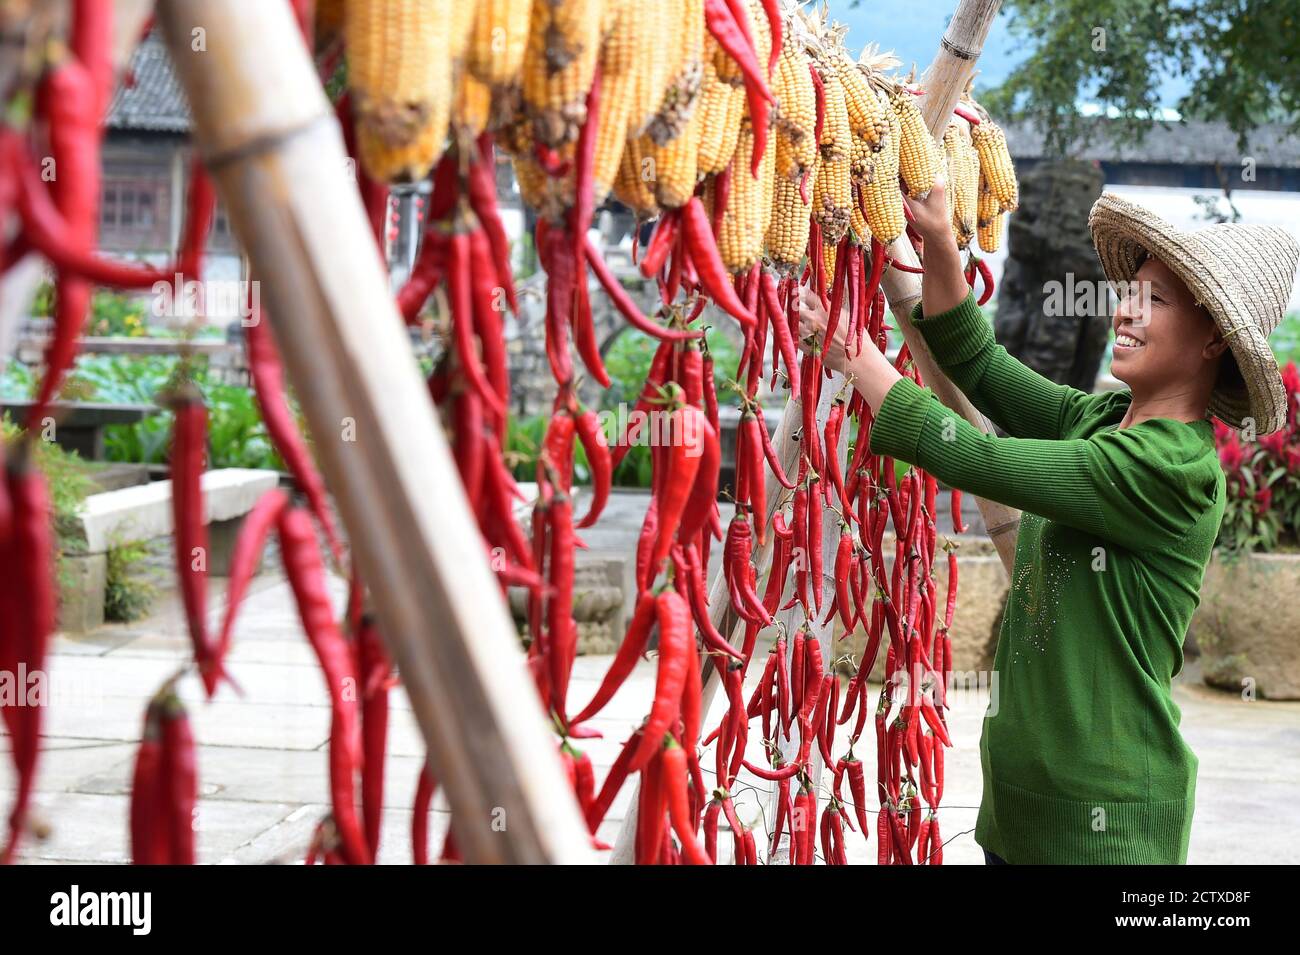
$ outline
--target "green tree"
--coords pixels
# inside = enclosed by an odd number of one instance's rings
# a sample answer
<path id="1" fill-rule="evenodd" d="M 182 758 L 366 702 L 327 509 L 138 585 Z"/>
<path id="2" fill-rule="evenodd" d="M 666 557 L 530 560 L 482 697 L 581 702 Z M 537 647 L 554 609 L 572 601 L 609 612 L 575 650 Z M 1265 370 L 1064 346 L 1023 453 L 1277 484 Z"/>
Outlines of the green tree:
<path id="1" fill-rule="evenodd" d="M 996 114 L 1031 121 L 1045 132 L 1048 150 L 1064 155 L 1090 126 L 1076 107 L 1080 100 L 1092 101 L 1116 115 L 1106 132 L 1116 139 L 1142 139 L 1161 105 L 1160 92 L 1165 83 L 1180 77 L 1189 89 L 1175 106 L 1185 118 L 1223 122 L 1236 133 L 1242 150 L 1248 148 L 1251 130 L 1264 123 L 1283 122 L 1300 131 L 1300 0 L 1005 0 L 1011 32 L 1030 53 L 1002 84 L 981 97 Z"/>

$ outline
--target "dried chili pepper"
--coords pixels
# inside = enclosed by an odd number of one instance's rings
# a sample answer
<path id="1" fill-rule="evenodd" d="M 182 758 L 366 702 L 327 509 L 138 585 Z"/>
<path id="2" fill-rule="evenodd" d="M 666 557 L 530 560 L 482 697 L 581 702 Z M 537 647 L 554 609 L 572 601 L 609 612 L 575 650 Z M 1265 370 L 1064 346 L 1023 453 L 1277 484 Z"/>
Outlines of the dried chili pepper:
<path id="1" fill-rule="evenodd" d="M 644 768 L 658 751 L 665 734 L 680 713 L 681 695 L 686 682 L 686 668 L 690 663 L 689 643 L 693 640 L 690 611 L 685 601 L 674 591 L 668 588 L 656 596 L 656 618 L 659 634 L 659 655 L 654 699 L 639 747 L 630 764 L 630 771 L 634 772 Z"/>

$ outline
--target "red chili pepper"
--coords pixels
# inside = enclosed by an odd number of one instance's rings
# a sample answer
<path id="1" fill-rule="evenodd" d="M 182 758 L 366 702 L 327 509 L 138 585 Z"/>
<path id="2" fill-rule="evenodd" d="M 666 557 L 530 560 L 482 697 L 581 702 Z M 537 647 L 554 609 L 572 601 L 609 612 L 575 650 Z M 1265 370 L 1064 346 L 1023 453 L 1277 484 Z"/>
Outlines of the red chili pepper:
<path id="1" fill-rule="evenodd" d="M 233 639 L 234 623 L 248 586 L 256 571 L 268 536 L 289 504 L 289 497 L 278 488 L 266 492 L 243 519 L 230 556 L 225 615 L 214 653 L 206 668 L 200 670 L 209 697 L 213 696 L 220 678 L 230 679 L 224 672 L 224 663 Z"/>
<path id="2" fill-rule="evenodd" d="M 428 865 L 428 818 L 433 798 L 439 785 L 427 765 L 419 773 L 413 805 L 411 838 L 413 855 L 413 865 Z"/>
<path id="3" fill-rule="evenodd" d="M 169 848 L 164 841 L 168 829 L 159 822 L 164 819 L 162 751 L 162 710 L 156 697 L 147 707 L 141 740 L 133 770 L 130 803 L 130 831 L 132 862 L 137 865 L 167 864 Z"/>
<path id="4" fill-rule="evenodd" d="M 742 618 L 764 626 L 770 621 L 770 617 L 755 591 L 754 571 L 752 563 L 752 534 L 747 516 L 737 513 L 733 518 L 728 529 L 723 558 L 724 571 L 733 608 Z"/>
<path id="5" fill-rule="evenodd" d="M 686 543 L 694 541 L 715 513 L 721 462 L 721 449 L 717 431 L 704 415 L 692 415 L 698 426 L 699 459 L 695 478 L 682 514 L 678 531 L 678 539 Z"/>
<path id="6" fill-rule="evenodd" d="M 743 663 L 747 658 L 743 653 L 732 646 L 715 627 L 709 614 L 703 578 L 704 569 L 694 544 L 682 549 L 683 563 L 681 573 L 685 575 L 686 593 L 696 625 L 705 643 L 711 650 L 729 655 Z"/>
<path id="7" fill-rule="evenodd" d="M 652 494 L 639 536 L 635 557 L 636 580 L 638 593 L 648 590 L 652 583 L 656 572 L 652 559 L 654 547 L 657 539 L 659 525 L 657 497 Z"/>
<path id="8" fill-rule="evenodd" d="M 994 279 L 990 267 L 985 259 L 978 257 L 975 261 L 977 271 L 984 284 L 984 288 L 982 293 L 978 299 L 976 304 L 981 307 L 992 297 L 995 286 Z"/>
<path id="9" fill-rule="evenodd" d="M 629 766 L 631 772 L 640 771 L 650 762 L 662 743 L 664 735 L 680 713 L 681 694 L 686 682 L 686 668 L 689 663 L 689 642 L 693 640 L 690 612 L 686 602 L 674 590 L 665 590 L 656 597 L 656 617 L 659 633 L 659 656 L 654 699 L 639 747 Z"/>
<path id="10" fill-rule="evenodd" d="M 582 528 L 592 526 L 603 512 L 609 496 L 612 479 L 612 462 L 605 434 L 598 415 L 594 410 L 588 409 L 577 416 L 575 421 L 577 432 L 587 457 L 592 483 L 592 500 L 586 515 L 576 526 Z"/>
<path id="11" fill-rule="evenodd" d="M 626 741 L 608 774 L 599 792 L 585 812 L 585 818 L 589 833 L 594 835 L 628 776 L 631 760 L 638 747 L 641 736 L 640 729 Z"/>
<path id="12" fill-rule="evenodd" d="M 169 837 L 168 863 L 175 865 L 194 865 L 195 859 L 194 814 L 198 790 L 195 745 L 186 710 L 175 692 L 169 688 L 161 702 L 161 761 L 165 792 L 164 800 Z"/>
<path id="13" fill-rule="evenodd" d="M 384 786 L 384 775 L 389 717 L 389 681 L 393 664 L 371 617 L 365 614 L 356 635 L 359 677 L 361 681 L 362 769 L 361 797 L 364 828 L 371 859 L 377 858 L 381 831 Z"/>
<path id="14" fill-rule="evenodd" d="M 321 526 L 336 562 L 342 565 L 344 553 L 321 476 L 299 431 L 294 415 L 285 398 L 282 370 L 279 355 L 267 323 L 267 312 L 263 308 L 252 314 L 246 329 L 247 353 L 250 377 L 262 418 L 273 445 L 293 477 L 295 485 L 305 496 L 314 516 Z"/>
<path id="15" fill-rule="evenodd" d="M 712 859 L 696 840 L 695 825 L 689 805 L 687 789 L 688 770 L 685 750 L 670 740 L 662 755 L 661 781 L 665 791 L 665 798 L 672 827 L 681 845 L 683 854 L 687 862 L 692 865 L 712 865 Z"/>
<path id="16" fill-rule="evenodd" d="M 484 133 L 478 140 L 478 157 L 469 167 L 466 195 L 474 212 L 482 226 L 490 245 L 496 280 L 504 293 L 511 312 L 518 313 L 519 309 L 513 281 L 513 270 L 510 263 L 509 242 L 497 207 L 495 161 L 492 136 Z"/>
<path id="17" fill-rule="evenodd" d="M 930 865 L 943 865 L 943 843 L 937 815 L 932 813 L 930 819 L 928 857 Z"/>
<path id="18" fill-rule="evenodd" d="M 56 610 L 54 550 L 51 538 L 50 505 L 43 475 L 31 465 L 25 450 L 10 460 L 4 476 L 13 511 L 9 536 L 0 540 L 0 564 L 5 570 L 0 588 L 0 619 L 6 624 L 0 634 L 0 672 L 37 674 L 44 670 L 49 638 L 55 626 Z M 11 740 L 10 753 L 17 779 L 16 793 L 9 819 L 9 837 L 0 858 L 0 864 L 12 863 L 20 837 L 28 825 L 28 810 L 33 792 L 40 749 L 40 727 L 45 707 L 27 700 L 27 688 L 24 684 L 0 710 Z"/>
<path id="19" fill-rule="evenodd" d="M 549 639 L 550 704 L 563 725 L 567 725 L 566 710 L 568 685 L 577 649 L 577 627 L 572 614 L 575 568 L 575 548 L 573 532 L 571 498 L 557 491 L 547 512 L 550 529 L 550 550 L 547 580 L 555 592 L 547 604 L 547 620 Z"/>
<path id="20" fill-rule="evenodd" d="M 780 305 L 775 280 L 771 273 L 764 271 L 761 275 L 761 291 L 773 329 L 774 339 L 778 345 L 786 368 L 790 388 L 795 395 L 800 393 L 801 385 L 798 354 L 790 328 L 784 318 L 785 311 Z"/>
<path id="21" fill-rule="evenodd" d="M 600 252 L 588 238 L 586 242 L 585 260 L 615 307 L 634 328 L 662 341 L 680 341 L 703 337 L 703 329 L 676 329 L 659 325 L 644 315 L 637 306 L 621 283 L 609 269 Z"/>
<path id="22" fill-rule="evenodd" d="M 358 701 L 348 689 L 358 685 L 352 657 L 335 620 L 323 564 L 311 520 L 305 511 L 291 507 L 281 514 L 279 524 L 282 557 L 305 631 L 320 664 L 331 700 L 330 775 L 334 818 L 340 834 L 343 858 L 351 864 L 364 864 L 370 861 L 364 835 L 357 819 L 354 797 L 354 775 L 361 757 L 358 718 Z"/>
<path id="23" fill-rule="evenodd" d="M 809 476 L 807 531 L 809 573 L 812 584 L 812 595 L 814 608 L 817 614 L 821 613 L 823 601 L 822 597 L 824 586 L 822 544 L 822 498 L 817 488 L 812 485 L 819 480 L 816 474 L 812 472 Z"/>
<path id="24" fill-rule="evenodd" d="M 202 671 L 212 671 L 216 650 L 209 637 L 206 623 L 208 540 L 207 528 L 203 521 L 203 501 L 201 483 L 206 452 L 207 414 L 201 393 L 190 381 L 176 390 L 170 399 L 174 420 L 170 467 L 177 575 L 194 657 Z"/>
<path id="25" fill-rule="evenodd" d="M 475 229 L 468 234 L 468 253 L 472 268 L 469 278 L 471 283 L 471 305 L 473 317 L 473 331 L 482 350 L 482 361 L 485 375 L 501 408 L 505 407 L 509 400 L 509 377 L 505 335 L 499 287 L 495 280 L 495 270 L 490 243 L 483 229 Z M 494 419 L 494 429 L 499 439 L 503 439 L 505 432 L 505 415 L 496 415 Z M 593 369 L 593 376 L 600 378 Z"/>
<path id="26" fill-rule="evenodd" d="M 680 213 L 676 210 L 667 210 L 661 217 L 639 266 L 642 273 L 646 278 L 654 278 L 661 273 L 668 258 L 677 245 L 680 231 Z"/>
<path id="27" fill-rule="evenodd" d="M 662 783 L 663 763 L 661 757 L 662 745 L 661 741 L 651 752 L 651 758 L 644 768 L 638 802 L 635 853 L 635 862 L 639 865 L 652 865 L 661 861 L 664 839 L 666 835 L 665 820 L 665 792 Z"/>
<path id="28" fill-rule="evenodd" d="M 784 634 L 777 639 L 774 647 L 777 660 L 776 676 L 777 680 L 778 706 L 780 718 L 780 723 L 784 730 L 785 739 L 789 739 L 789 733 L 788 728 L 791 722 L 791 687 L 790 674 L 786 664 L 786 640 Z"/>
<path id="29" fill-rule="evenodd" d="M 764 436 L 759 433 L 760 429 L 765 431 L 765 427 L 751 410 L 747 410 L 742 413 L 739 428 L 746 433 L 743 448 L 746 458 L 742 466 L 748 471 L 749 477 L 748 485 L 749 501 L 753 518 L 755 535 L 760 547 L 764 546 L 766 541 L 766 515 L 767 511 L 766 490 L 766 483 L 764 475 Z"/>
<path id="30" fill-rule="evenodd" d="M 671 412 L 669 423 L 669 445 L 666 451 L 667 468 L 664 481 L 657 492 L 659 529 L 651 560 L 652 567 L 656 569 L 662 565 L 672 546 L 701 466 L 701 448 L 696 445 L 707 435 L 708 424 L 702 410 L 690 405 L 684 405 Z"/>
<path id="31" fill-rule="evenodd" d="M 684 233 L 688 249 L 704 290 L 722 309 L 735 318 L 745 327 L 752 329 L 757 325 L 757 318 L 740 300 L 730 282 L 723 264 L 704 208 L 698 196 L 693 196 L 682 209 Z M 722 0 L 705 0 L 714 5 Z"/>
<path id="32" fill-rule="evenodd" d="M 750 115 L 753 119 L 755 139 L 751 172 L 757 178 L 766 144 L 768 104 L 775 101 L 763 77 L 762 68 L 758 65 L 752 40 L 748 35 L 747 20 L 743 7 L 734 0 L 705 0 L 706 27 L 721 47 L 740 67 L 745 84 Z"/>

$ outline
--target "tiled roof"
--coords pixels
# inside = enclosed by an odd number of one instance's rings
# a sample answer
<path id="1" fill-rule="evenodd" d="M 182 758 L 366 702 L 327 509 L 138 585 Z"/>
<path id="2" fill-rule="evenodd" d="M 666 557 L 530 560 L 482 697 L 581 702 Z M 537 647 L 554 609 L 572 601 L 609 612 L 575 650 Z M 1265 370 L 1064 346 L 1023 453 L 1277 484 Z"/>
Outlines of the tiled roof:
<path id="1" fill-rule="evenodd" d="M 1253 158 L 1258 167 L 1290 169 L 1300 168 L 1300 138 L 1284 124 L 1264 124 L 1251 131 L 1247 150 L 1243 152 L 1238 145 L 1236 135 L 1225 124 L 1197 121 L 1155 123 L 1142 141 L 1129 143 L 1112 141 L 1101 128 L 1072 153 L 1075 158 L 1116 162 L 1169 163 L 1184 165 L 1211 165 L 1217 162 L 1228 167 L 1240 167 L 1244 157 Z M 1044 157 L 1043 136 L 1039 130 L 1025 123 L 1008 124 L 1006 131 L 1009 148 L 1014 158 L 1036 159 Z M 1100 126 L 1110 121 L 1099 117 L 1089 121 Z"/>
<path id="2" fill-rule="evenodd" d="M 135 50 L 130 66 L 130 74 L 134 79 L 131 85 L 120 83 L 110 104 L 107 126 L 111 130 L 163 132 L 185 134 L 190 130 L 190 114 L 184 94 L 173 73 L 166 49 L 160 38 L 152 34 Z"/>

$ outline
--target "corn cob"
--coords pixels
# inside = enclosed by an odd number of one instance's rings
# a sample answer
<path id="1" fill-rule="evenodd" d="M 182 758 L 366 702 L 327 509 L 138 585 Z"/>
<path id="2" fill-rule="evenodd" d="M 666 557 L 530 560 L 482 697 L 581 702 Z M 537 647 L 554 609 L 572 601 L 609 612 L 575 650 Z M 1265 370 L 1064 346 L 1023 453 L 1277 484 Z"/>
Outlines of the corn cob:
<path id="1" fill-rule="evenodd" d="M 900 125 L 899 160 L 899 173 L 910 197 L 923 198 L 933 186 L 935 176 L 939 169 L 939 159 L 934 141 L 914 100 L 913 95 L 900 88 L 891 95 L 890 106 Z"/>
<path id="2" fill-rule="evenodd" d="M 778 104 L 775 113 L 776 129 L 777 177 L 798 181 L 815 162 L 817 148 L 815 137 L 816 111 L 815 92 L 809 70 L 809 59 L 793 39 L 787 36 L 778 63 L 773 85 Z"/>
<path id="3" fill-rule="evenodd" d="M 975 236 L 978 216 L 979 164 L 978 154 L 974 147 L 963 137 L 958 139 L 959 157 L 952 186 L 954 208 L 953 219 L 958 248 L 966 249 Z"/>
<path id="4" fill-rule="evenodd" d="M 823 241 L 821 248 L 824 281 L 829 290 L 834 277 L 838 258 L 838 244 Z"/>
<path id="5" fill-rule="evenodd" d="M 593 176 L 596 203 L 603 201 L 615 179 L 634 118 L 639 89 L 642 85 L 640 59 L 645 51 L 647 35 L 652 25 L 641 19 L 643 4 L 638 0 L 607 0 L 604 10 L 606 18 L 600 56 L 601 78 Z"/>
<path id="6" fill-rule="evenodd" d="M 453 113 L 452 126 L 457 137 L 462 141 L 477 139 L 487 128 L 491 106 L 491 91 L 488 86 L 466 73 L 461 78 Z"/>
<path id="7" fill-rule="evenodd" d="M 767 228 L 770 223 L 775 161 L 774 152 L 769 150 L 763 158 L 757 179 L 750 173 L 750 166 L 754 142 L 753 126 L 747 116 L 742 124 L 736 149 L 728 199 L 719 234 L 719 248 L 724 265 L 733 273 L 749 269 L 760 257 Z"/>
<path id="8" fill-rule="evenodd" d="M 874 150 L 881 148 L 887 125 L 882 107 L 878 98 L 860 67 L 842 53 L 834 58 L 836 74 L 844 91 L 851 129 L 856 136 L 861 138 Z"/>
<path id="9" fill-rule="evenodd" d="M 711 53 L 714 65 L 719 79 L 734 86 L 739 86 L 742 82 L 742 75 L 739 65 L 715 42 L 706 47 Z M 742 9 L 743 4 L 735 7 L 737 14 L 745 16 L 751 36 L 754 28 L 753 19 L 749 14 L 748 10 Z M 754 42 L 757 48 L 757 36 Z M 758 62 L 765 63 L 765 59 Z"/>
<path id="10" fill-rule="evenodd" d="M 776 175 L 773 190 L 773 198 L 769 225 L 765 237 L 766 254 L 778 269 L 787 274 L 795 271 L 803 259 L 807 249 L 811 222 L 811 201 L 805 202 L 802 197 L 799 182 Z M 816 173 L 813 168 L 808 175 Z"/>
<path id="11" fill-rule="evenodd" d="M 717 91 L 716 96 L 710 95 L 708 88 L 702 105 L 705 109 L 701 132 L 701 141 L 698 159 L 698 172 L 703 175 L 715 174 L 725 170 L 730 163 L 735 152 L 740 131 L 740 123 L 746 112 L 746 101 L 743 87 L 735 87 L 723 82 L 715 82 L 714 87 Z"/>
<path id="12" fill-rule="evenodd" d="M 636 27 L 647 42 L 638 49 L 634 98 L 634 106 L 631 112 L 631 135 L 638 135 L 648 126 L 657 113 L 670 80 L 675 74 L 682 48 L 675 43 L 664 42 L 682 28 L 681 17 L 682 0 L 634 0 Z"/>
<path id="13" fill-rule="evenodd" d="M 854 132 L 852 136 L 852 142 L 850 162 L 850 171 L 852 179 L 855 184 L 864 185 L 870 182 L 875 172 L 876 163 L 879 155 L 879 150 L 873 147 L 866 138 Z"/>
<path id="14" fill-rule="evenodd" d="M 600 48 L 604 0 L 536 0 L 533 7 L 523 66 L 523 89 L 525 106 L 533 121 L 535 137 L 539 143 L 552 148 L 575 141 L 586 118 L 586 98 L 592 82 Z"/>
<path id="15" fill-rule="evenodd" d="M 457 0 L 452 4 L 451 11 L 450 30 L 448 47 L 444 54 L 451 57 L 454 67 L 461 67 L 466 60 L 477 14 L 478 0 Z"/>
<path id="16" fill-rule="evenodd" d="M 824 240 L 830 244 L 838 243 L 850 226 L 850 208 L 852 204 L 851 157 L 852 138 L 843 90 L 834 74 L 824 70 L 823 77 L 825 96 L 825 117 L 820 145 L 821 165 L 814 185 L 813 206 L 815 219 L 821 227 Z"/>
<path id="17" fill-rule="evenodd" d="M 883 145 L 878 156 L 875 172 L 870 182 L 861 188 L 865 203 L 867 224 L 873 237 L 887 246 L 903 233 L 905 226 L 902 195 L 898 183 L 898 170 L 901 133 L 898 116 L 890 109 L 885 112 L 888 128 Z"/>
<path id="18" fill-rule="evenodd" d="M 344 29 L 348 60 L 348 76 L 357 128 L 358 147 L 363 166 L 372 177 L 387 182 L 420 180 L 442 153 L 453 103 L 452 60 L 445 55 L 451 37 L 451 0 L 397 0 L 386 4 L 348 3 L 345 7 Z"/>
<path id="19" fill-rule="evenodd" d="M 614 196 L 641 220 L 655 218 L 660 214 L 653 188 L 653 166 L 645 154 L 640 140 L 629 140 L 626 145 L 612 190 Z"/>
<path id="20" fill-rule="evenodd" d="M 491 87 L 513 86 L 519 82 L 528 40 L 530 11 L 534 0 L 477 0 L 471 36 L 466 58 L 466 65 L 472 77 Z"/>
<path id="21" fill-rule="evenodd" d="M 315 7 L 313 25 L 315 50 L 319 52 L 327 49 L 342 37 L 344 17 L 344 0 L 318 0 Z"/>
<path id="22" fill-rule="evenodd" d="M 862 212 L 860 200 L 861 186 L 854 185 L 854 201 L 850 211 L 850 227 L 857 244 L 865 244 L 869 242 L 870 236 L 870 229 L 865 217 Z"/>
<path id="23" fill-rule="evenodd" d="M 668 20 L 669 30 L 682 30 L 680 48 L 681 56 L 674 61 L 674 67 L 656 112 L 643 130 L 660 146 L 679 136 L 697 111 L 704 74 L 705 27 L 704 18 L 704 0 L 681 0 L 681 21 Z M 659 38 L 656 42 L 662 43 L 664 38 Z"/>
<path id="24" fill-rule="evenodd" d="M 953 121 L 945 130 L 941 145 L 943 149 L 945 174 L 945 200 L 949 222 L 952 226 L 954 237 L 958 235 L 954 198 L 956 191 L 956 182 L 959 175 L 962 154 L 961 147 L 962 134 L 957 123 Z"/>
<path id="25" fill-rule="evenodd" d="M 986 177 L 981 173 L 977 209 L 977 236 L 980 249 L 987 253 L 997 252 L 1000 246 L 1003 225 L 1006 214 L 996 196 L 989 187 Z"/>
<path id="26" fill-rule="evenodd" d="M 990 190 L 1004 211 L 1014 211 L 1018 205 L 1018 185 L 1003 130 L 991 121 L 986 120 L 973 128 L 971 132 L 973 142 L 978 153 L 981 169 L 988 182 Z"/>
<path id="27" fill-rule="evenodd" d="M 653 162 L 655 196 L 659 205 L 666 209 L 675 209 L 685 204 L 693 195 L 697 182 L 697 164 L 700 139 L 698 128 L 702 120 L 702 111 L 695 109 L 681 134 L 662 145 L 656 144 L 649 134 L 641 137 L 641 146 Z"/>

